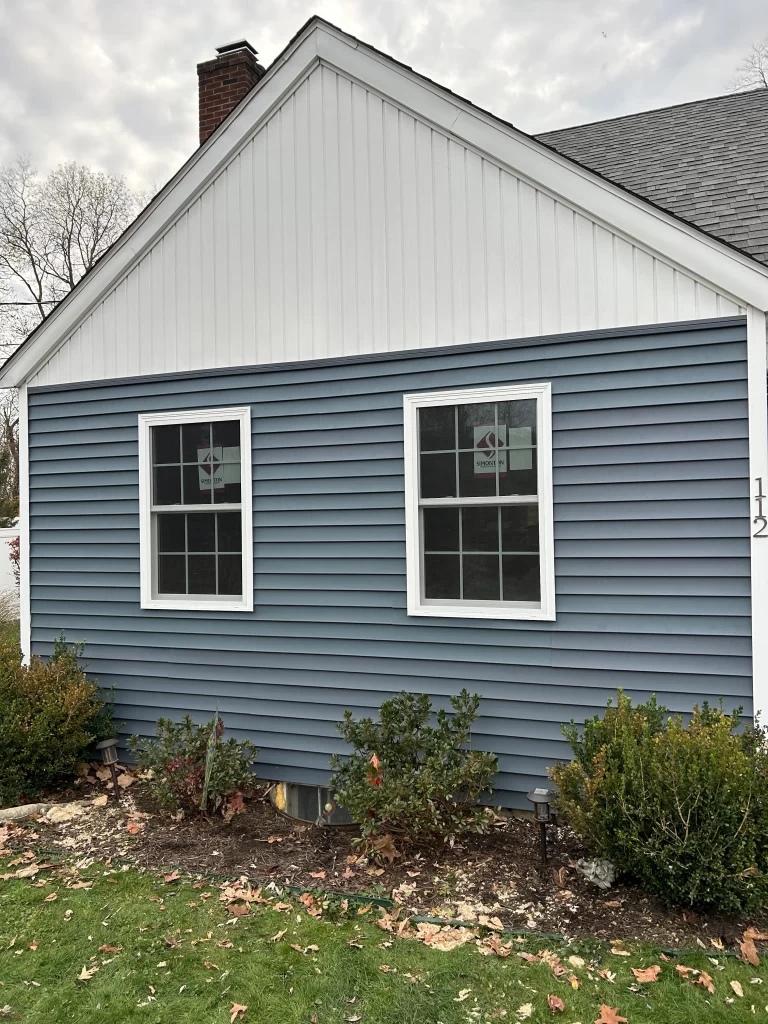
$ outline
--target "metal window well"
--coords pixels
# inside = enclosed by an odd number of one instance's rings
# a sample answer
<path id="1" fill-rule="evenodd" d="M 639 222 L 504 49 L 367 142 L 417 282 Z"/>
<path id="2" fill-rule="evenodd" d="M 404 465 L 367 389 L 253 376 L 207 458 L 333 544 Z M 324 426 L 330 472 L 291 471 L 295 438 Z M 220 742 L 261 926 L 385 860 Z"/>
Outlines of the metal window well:
<path id="1" fill-rule="evenodd" d="M 323 787 L 283 782 L 278 782 L 272 788 L 270 797 L 274 807 L 283 814 L 302 821 L 310 821 L 319 825 L 343 825 L 352 824 L 352 818 L 347 809 L 338 805 L 331 790 Z"/>

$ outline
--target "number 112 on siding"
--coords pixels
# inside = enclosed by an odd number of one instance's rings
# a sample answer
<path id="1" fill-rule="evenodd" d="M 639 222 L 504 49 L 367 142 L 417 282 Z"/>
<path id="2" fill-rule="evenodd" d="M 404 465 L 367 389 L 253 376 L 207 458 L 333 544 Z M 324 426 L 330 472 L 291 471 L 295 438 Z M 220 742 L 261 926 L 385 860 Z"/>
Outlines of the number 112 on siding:
<path id="1" fill-rule="evenodd" d="M 753 519 L 753 525 L 757 527 L 752 536 L 756 538 L 763 538 L 768 537 L 768 517 L 764 514 L 763 503 L 766 499 L 763 487 L 763 477 L 755 478 L 757 485 L 757 491 L 753 499 L 757 505 L 757 513 Z"/>

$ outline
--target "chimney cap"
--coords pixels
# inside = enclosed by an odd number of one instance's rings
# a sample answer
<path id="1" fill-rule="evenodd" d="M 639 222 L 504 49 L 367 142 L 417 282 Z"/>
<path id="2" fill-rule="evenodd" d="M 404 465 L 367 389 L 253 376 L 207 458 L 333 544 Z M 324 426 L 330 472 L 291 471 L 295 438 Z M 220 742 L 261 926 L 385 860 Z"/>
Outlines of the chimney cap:
<path id="1" fill-rule="evenodd" d="M 240 50 L 248 50 L 255 56 L 257 55 L 257 51 L 245 38 L 237 41 L 216 47 L 216 51 L 219 56 L 222 56 Z"/>

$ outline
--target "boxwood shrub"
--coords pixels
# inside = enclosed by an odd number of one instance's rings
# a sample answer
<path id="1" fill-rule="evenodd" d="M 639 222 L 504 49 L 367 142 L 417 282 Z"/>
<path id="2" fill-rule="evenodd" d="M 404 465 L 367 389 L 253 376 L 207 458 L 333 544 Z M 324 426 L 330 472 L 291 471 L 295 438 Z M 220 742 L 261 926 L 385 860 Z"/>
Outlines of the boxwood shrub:
<path id="1" fill-rule="evenodd" d="M 604 716 L 588 720 L 580 731 L 573 721 L 563 731 L 573 751 L 574 761 L 554 767 L 549 774 L 559 788 L 559 809 L 594 854 L 611 859 L 619 870 L 671 903 L 726 912 L 758 909 L 768 903 L 768 749 L 764 730 L 741 724 L 740 709 L 731 714 L 710 706 L 697 707 L 687 725 L 679 715 L 670 716 L 654 697 L 647 703 L 633 706 L 630 698 L 619 690 L 617 703 L 610 702 Z"/>

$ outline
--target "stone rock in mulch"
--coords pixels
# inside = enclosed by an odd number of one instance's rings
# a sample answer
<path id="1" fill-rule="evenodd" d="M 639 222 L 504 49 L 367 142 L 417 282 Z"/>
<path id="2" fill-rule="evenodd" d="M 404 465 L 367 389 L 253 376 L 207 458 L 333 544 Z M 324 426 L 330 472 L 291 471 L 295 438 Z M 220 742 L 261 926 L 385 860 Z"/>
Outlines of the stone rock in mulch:
<path id="1" fill-rule="evenodd" d="M 577 865 L 577 869 L 587 880 L 591 882 L 599 888 L 604 890 L 610 888 L 616 880 L 616 869 L 613 863 L 609 860 L 600 858 L 586 859 L 578 859 Z"/>
<path id="2" fill-rule="evenodd" d="M 85 811 L 87 805 L 83 802 L 72 802 L 63 804 L 56 804 L 48 808 L 44 816 L 46 821 L 53 824 L 58 824 L 70 821 L 74 818 L 82 815 Z"/>

